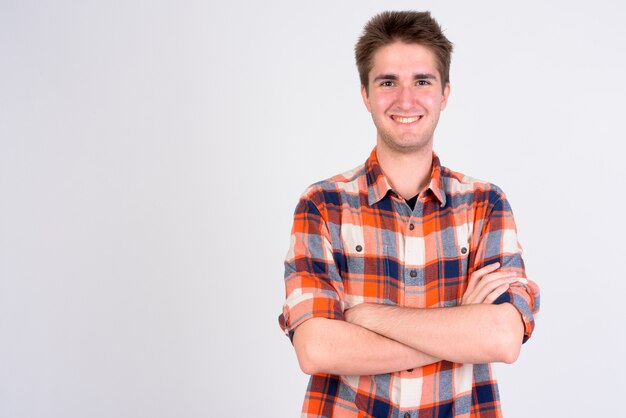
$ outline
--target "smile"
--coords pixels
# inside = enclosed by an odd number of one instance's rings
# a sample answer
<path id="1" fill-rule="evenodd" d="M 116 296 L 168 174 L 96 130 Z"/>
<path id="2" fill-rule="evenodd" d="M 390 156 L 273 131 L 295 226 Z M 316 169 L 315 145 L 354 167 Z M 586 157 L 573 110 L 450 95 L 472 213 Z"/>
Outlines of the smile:
<path id="1" fill-rule="evenodd" d="M 413 123 L 417 121 L 422 117 L 420 116 L 412 116 L 410 117 L 393 115 L 390 117 L 395 121 L 404 124 L 408 124 Z"/>

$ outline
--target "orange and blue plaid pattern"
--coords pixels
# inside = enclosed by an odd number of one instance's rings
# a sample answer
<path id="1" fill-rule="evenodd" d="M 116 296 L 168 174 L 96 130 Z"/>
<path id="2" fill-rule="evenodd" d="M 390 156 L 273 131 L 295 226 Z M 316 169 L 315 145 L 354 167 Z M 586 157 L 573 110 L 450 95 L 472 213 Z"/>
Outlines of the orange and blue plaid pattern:
<path id="1" fill-rule="evenodd" d="M 431 181 L 426 191 L 421 193 L 413 210 L 391 188 L 380 167 L 374 149 L 365 164 L 343 174 L 312 185 L 302 196 L 295 211 L 290 248 L 285 261 L 286 300 L 279 321 L 284 332 L 291 337 L 297 326 L 314 316 L 342 320 L 344 310 L 361 303 L 388 304 L 415 308 L 450 307 L 460 304 L 470 273 L 486 265 L 500 261 L 502 270 L 514 271 L 520 278 L 526 276 L 512 211 L 503 192 L 495 185 L 473 179 L 443 167 L 434 153 Z M 311 376 L 302 411 L 302 417 L 501 417 L 497 383 L 490 364 L 463 364 L 441 361 L 433 364 L 411 370 L 371 376 L 342 376 L 319 374 Z M 534 330 L 534 315 L 539 311 L 539 288 L 532 280 L 516 283 L 493 303 L 512 303 L 520 312 L 525 326 L 524 343 Z"/>

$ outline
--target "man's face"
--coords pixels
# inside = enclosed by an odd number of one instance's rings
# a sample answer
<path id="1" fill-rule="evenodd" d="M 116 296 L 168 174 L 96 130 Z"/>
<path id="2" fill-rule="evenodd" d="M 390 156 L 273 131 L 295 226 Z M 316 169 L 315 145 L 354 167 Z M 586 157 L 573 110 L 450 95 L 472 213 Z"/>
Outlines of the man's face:
<path id="1" fill-rule="evenodd" d="M 448 83 L 444 89 L 438 69 L 435 55 L 427 48 L 417 44 L 408 44 L 401 42 L 396 42 L 376 50 L 373 59 L 373 66 L 369 73 L 368 82 L 368 92 L 362 87 L 363 100 L 372 117 L 378 132 L 376 145 L 388 148 L 392 151 L 407 153 L 422 149 L 425 145 L 432 148 L 433 134 L 439 119 L 440 112 L 445 108 L 450 89 Z"/>

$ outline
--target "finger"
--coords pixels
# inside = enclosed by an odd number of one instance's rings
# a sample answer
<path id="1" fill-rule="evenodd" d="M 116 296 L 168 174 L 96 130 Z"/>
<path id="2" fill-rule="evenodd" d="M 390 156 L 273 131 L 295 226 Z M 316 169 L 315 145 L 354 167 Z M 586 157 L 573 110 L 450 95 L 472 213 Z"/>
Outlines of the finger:
<path id="1" fill-rule="evenodd" d="M 515 277 L 511 272 L 500 272 L 502 271 L 488 274 L 484 276 L 480 279 L 473 282 L 472 287 L 468 286 L 466 293 L 476 295 L 482 292 L 482 297 L 487 296 L 484 290 L 486 286 L 492 286 L 489 284 L 495 281 L 500 281 Z M 479 303 L 483 302 L 481 300 Z"/>
<path id="2" fill-rule="evenodd" d="M 484 276 L 490 273 L 496 271 L 500 266 L 500 262 L 494 263 L 481 268 L 475 271 L 470 275 L 468 283 L 468 291 L 474 288 L 479 280 Z"/>
<path id="3" fill-rule="evenodd" d="M 486 296 L 483 303 L 491 304 L 492 303 L 500 296 L 506 292 L 510 287 L 510 283 L 504 283 L 499 286 L 494 290 Z"/>
<path id="4" fill-rule="evenodd" d="M 497 270 L 500 266 L 500 265 L 501 264 L 498 262 L 491 264 L 474 271 L 471 275 L 471 278 L 479 278 L 487 274 Z"/>
<path id="5" fill-rule="evenodd" d="M 492 281 L 497 280 L 508 278 L 516 278 L 517 274 L 513 272 L 509 271 L 498 271 L 496 272 L 490 273 L 484 276 L 476 283 L 476 287 L 480 287 Z"/>
<path id="6" fill-rule="evenodd" d="M 486 296 L 496 288 L 505 283 L 509 283 L 513 277 L 510 273 L 504 272 L 495 272 L 497 273 L 492 273 L 486 276 L 481 280 L 476 283 L 473 289 L 468 289 L 463 296 L 462 300 L 462 304 L 483 303 Z"/>
<path id="7" fill-rule="evenodd" d="M 484 303 L 486 298 L 493 292 L 500 287 L 504 286 L 508 289 L 511 283 L 516 281 L 515 277 L 508 276 L 504 276 L 494 280 L 487 281 L 483 280 L 479 285 L 475 291 L 474 299 L 476 303 Z"/>

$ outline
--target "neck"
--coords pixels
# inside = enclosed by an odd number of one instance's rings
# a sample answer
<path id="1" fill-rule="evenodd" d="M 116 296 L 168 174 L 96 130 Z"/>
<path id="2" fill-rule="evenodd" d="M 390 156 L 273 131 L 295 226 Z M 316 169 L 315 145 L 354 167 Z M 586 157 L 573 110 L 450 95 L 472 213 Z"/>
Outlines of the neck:
<path id="1" fill-rule="evenodd" d="M 382 170 L 393 189 L 405 199 L 409 199 L 421 192 L 429 185 L 431 177 L 432 165 L 432 145 L 421 148 L 413 152 L 405 153 L 394 152 L 378 143 L 376 150 L 378 160 Z"/>

